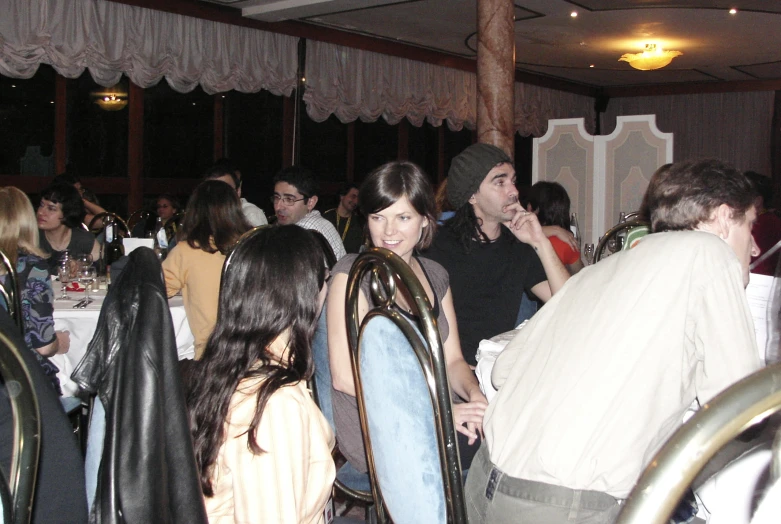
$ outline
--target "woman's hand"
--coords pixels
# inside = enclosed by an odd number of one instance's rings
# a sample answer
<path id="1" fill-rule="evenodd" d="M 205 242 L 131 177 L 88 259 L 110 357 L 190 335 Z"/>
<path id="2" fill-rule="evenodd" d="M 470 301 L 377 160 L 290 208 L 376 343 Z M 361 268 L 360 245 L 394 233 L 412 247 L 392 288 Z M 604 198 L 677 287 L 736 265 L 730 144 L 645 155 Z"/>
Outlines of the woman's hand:
<path id="1" fill-rule="evenodd" d="M 576 239 L 575 238 L 573 233 L 559 226 L 552 225 L 550 226 L 542 226 L 543 233 L 548 237 L 554 236 L 566 243 L 571 247 L 573 251 L 579 252 L 580 250 Z"/>
<path id="2" fill-rule="evenodd" d="M 482 426 L 484 414 L 488 404 L 484 396 L 481 392 L 477 397 L 465 403 L 453 404 L 453 413 L 457 431 L 463 434 L 469 438 L 468 443 L 470 446 L 476 442 L 478 435 L 483 438 Z"/>

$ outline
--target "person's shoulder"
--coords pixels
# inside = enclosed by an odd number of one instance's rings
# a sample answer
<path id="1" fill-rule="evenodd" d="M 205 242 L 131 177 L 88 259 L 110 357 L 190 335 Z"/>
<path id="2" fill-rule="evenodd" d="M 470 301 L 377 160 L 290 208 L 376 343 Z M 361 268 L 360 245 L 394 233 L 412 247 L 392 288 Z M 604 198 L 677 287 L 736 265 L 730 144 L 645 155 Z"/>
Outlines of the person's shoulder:
<path id="1" fill-rule="evenodd" d="M 359 254 L 347 254 L 338 261 L 333 268 L 332 271 L 334 274 L 341 273 L 349 273 L 350 269 L 357 258 Z"/>
<path id="2" fill-rule="evenodd" d="M 26 267 L 48 268 L 48 263 L 46 259 L 35 254 L 30 253 L 20 252 L 17 259 L 17 265 L 20 266 L 22 265 Z"/>
<path id="3" fill-rule="evenodd" d="M 714 269 L 716 264 L 723 263 L 731 264 L 739 262 L 735 253 L 729 245 L 717 235 L 706 231 L 689 230 L 654 233 L 647 236 L 633 249 L 627 253 L 638 250 L 638 254 L 653 259 L 659 259 L 660 263 L 670 266 L 683 266 L 691 263 L 702 267 L 703 273 L 708 269 Z"/>
<path id="4" fill-rule="evenodd" d="M 417 258 L 421 264 L 426 270 L 427 272 L 434 273 L 443 273 L 447 276 L 447 271 L 444 266 L 440 263 L 432 259 L 422 256 Z"/>
<path id="5" fill-rule="evenodd" d="M 95 236 L 91 233 L 80 226 L 75 226 L 77 227 L 72 228 L 72 237 L 80 241 L 84 240 L 95 241 Z"/>
<path id="6" fill-rule="evenodd" d="M 445 292 L 449 284 L 449 273 L 441 263 L 422 256 L 417 258 L 429 276 L 433 284 L 435 284 L 440 287 L 439 292 Z"/>
<path id="7" fill-rule="evenodd" d="M 460 245 L 456 234 L 452 227 L 447 222 L 443 225 L 438 227 L 430 247 L 428 248 L 427 252 L 442 250 L 447 250 Z"/>

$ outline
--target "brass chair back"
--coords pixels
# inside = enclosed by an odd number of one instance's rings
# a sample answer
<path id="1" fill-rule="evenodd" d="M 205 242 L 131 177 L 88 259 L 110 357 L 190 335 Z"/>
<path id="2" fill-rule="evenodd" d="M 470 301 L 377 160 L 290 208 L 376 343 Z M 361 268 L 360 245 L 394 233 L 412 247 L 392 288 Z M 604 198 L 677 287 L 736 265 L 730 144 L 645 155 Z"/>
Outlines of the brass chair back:
<path id="1" fill-rule="evenodd" d="M 165 222 L 164 227 L 166 233 L 166 237 L 169 243 L 176 235 L 181 227 L 183 219 L 185 215 L 184 212 L 178 212 L 175 214 Z"/>
<path id="2" fill-rule="evenodd" d="M 719 450 L 745 430 L 781 410 L 781 363 L 762 369 L 740 381 L 721 393 L 698 411 L 691 419 L 672 435 L 648 465 L 633 489 L 617 520 L 617 524 L 666 524 L 684 493 L 700 471 Z M 781 440 L 777 438 L 773 445 L 773 463 L 778 465 Z M 778 481 L 779 469 L 775 467 L 774 476 L 771 481 Z"/>
<path id="3" fill-rule="evenodd" d="M 616 246 L 615 253 L 621 250 L 622 246 L 618 245 L 619 241 L 619 234 L 628 232 L 632 229 L 643 226 L 650 226 L 646 221 L 635 219 L 618 224 L 606 232 L 605 234 L 599 242 L 594 253 L 594 264 L 606 256 L 606 248 L 611 240 L 616 240 Z"/>
<path id="4" fill-rule="evenodd" d="M 6 303 L 9 315 L 19 328 L 23 337 L 24 335 L 24 322 L 22 316 L 21 296 L 17 271 L 7 255 L 0 249 L 0 262 L 4 274 L 0 274 L 0 294 Z"/>
<path id="5" fill-rule="evenodd" d="M 130 214 L 126 222 L 128 227 L 131 232 L 137 224 L 141 221 L 146 221 L 151 214 L 149 212 L 142 209 L 139 209 Z"/>
<path id="6" fill-rule="evenodd" d="M 120 229 L 120 236 L 124 229 L 124 236 L 130 236 L 130 230 L 127 223 L 117 214 L 110 212 L 103 212 L 105 213 L 100 213 L 94 216 L 87 229 L 93 233 L 98 233 L 104 229 L 105 225 L 98 227 L 97 224 L 102 224 L 103 218 L 112 217 L 115 223 Z"/>
<path id="7" fill-rule="evenodd" d="M 457 524 L 466 524 L 467 520 L 459 455 L 451 403 L 451 394 L 446 372 L 446 364 L 443 347 L 435 318 L 425 290 L 410 267 L 399 257 L 389 250 L 374 247 L 367 250 L 359 255 L 352 267 L 348 279 L 346 309 L 348 338 L 357 400 L 373 495 L 377 505 L 378 517 L 381 522 L 388 518 L 383 510 L 382 495 L 376 472 L 361 379 L 361 334 L 364 327 L 373 317 L 385 317 L 395 324 L 407 338 L 420 365 L 429 390 L 436 428 L 447 522 Z M 412 313 L 418 317 L 422 340 L 407 319 L 402 316 L 394 306 L 399 288 L 406 291 L 407 296 L 414 298 Z M 368 312 L 361 322 L 359 315 L 359 304 L 360 284 L 366 274 L 370 272 L 372 297 L 375 304 L 380 304 Z"/>
<path id="8" fill-rule="evenodd" d="M 31 518 L 40 454 L 40 437 L 41 433 L 39 404 L 30 375 L 20 352 L 26 350 L 15 345 L 4 333 L 0 333 L 0 374 L 5 382 L 12 410 L 13 424 L 13 443 L 10 470 L 0 477 L 0 496 L 2 500 L 3 522 L 11 524 L 28 524 Z"/>

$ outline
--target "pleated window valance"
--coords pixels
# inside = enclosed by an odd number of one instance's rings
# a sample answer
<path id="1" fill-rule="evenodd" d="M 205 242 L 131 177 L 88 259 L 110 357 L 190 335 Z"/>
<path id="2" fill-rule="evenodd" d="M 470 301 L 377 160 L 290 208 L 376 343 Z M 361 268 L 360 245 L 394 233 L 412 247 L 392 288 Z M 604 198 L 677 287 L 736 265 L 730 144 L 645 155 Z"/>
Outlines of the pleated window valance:
<path id="1" fill-rule="evenodd" d="M 154 86 L 163 76 L 174 90 L 187 93 L 199 85 L 209 94 L 234 90 L 247 93 L 265 89 L 276 95 L 290 95 L 296 84 L 296 38 L 268 32 L 101 0 L 3 0 L 4 15 L 0 20 L 0 74 L 17 78 L 32 78 L 40 63 L 49 64 L 64 77 L 77 78 L 87 68 L 96 82 L 106 87 L 116 84 L 123 73 L 141 87 Z M 391 125 L 405 118 L 418 127 L 426 120 L 435 127 L 446 121 L 451 129 L 474 128 L 476 123 L 476 81 L 474 73 L 310 40 L 307 46 L 306 89 L 304 98 L 309 116 L 320 123 L 334 113 L 343 123 L 360 119 L 369 123 L 382 117 Z M 584 117 L 588 128 L 594 123 L 593 98 L 527 84 L 515 83 L 515 128 L 523 135 L 543 136 L 550 118 Z"/>
<path id="2" fill-rule="evenodd" d="M 414 126 L 421 126 L 424 120 L 437 127 L 445 120 L 453 131 L 458 131 L 463 127 L 474 128 L 476 123 L 476 79 L 474 73 L 444 67 L 321 42 L 309 41 L 307 47 L 305 102 L 309 116 L 316 121 L 323 121 L 333 114 L 345 123 L 359 119 L 370 122 L 382 117 L 390 124 L 395 124 L 406 117 Z M 547 120 L 554 118 L 583 117 L 592 129 L 594 121 L 594 98 L 527 84 L 515 83 L 515 128 L 524 136 L 542 136 L 547 128 Z"/>
<path id="3" fill-rule="evenodd" d="M 296 84 L 296 58 L 297 38 L 236 26 L 100 0 L 2 0 L 3 15 L 0 19 L 0 74 L 17 78 L 32 78 L 40 63 L 49 64 L 59 73 L 68 78 L 77 78 L 87 67 L 96 83 L 106 87 L 117 84 L 123 72 L 136 84 L 142 87 L 152 87 L 164 77 L 173 89 L 180 92 L 189 92 L 200 84 L 208 94 L 233 90 L 249 93 L 265 89 L 277 95 L 290 95 Z"/>

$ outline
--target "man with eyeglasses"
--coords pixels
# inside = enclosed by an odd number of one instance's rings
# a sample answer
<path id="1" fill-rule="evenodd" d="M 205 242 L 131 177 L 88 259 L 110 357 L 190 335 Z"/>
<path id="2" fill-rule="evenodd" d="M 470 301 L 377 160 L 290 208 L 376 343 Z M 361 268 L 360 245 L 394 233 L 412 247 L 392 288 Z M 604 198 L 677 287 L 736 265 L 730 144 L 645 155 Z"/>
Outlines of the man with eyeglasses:
<path id="1" fill-rule="evenodd" d="M 330 245 L 337 260 L 341 259 L 346 253 L 343 243 L 333 224 L 321 216 L 320 212 L 314 209 L 318 200 L 318 184 L 314 174 L 311 170 L 298 166 L 292 166 L 281 170 L 274 178 L 274 194 L 271 198 L 278 223 L 284 225 L 295 224 L 306 229 L 316 230 L 323 235 Z"/>

